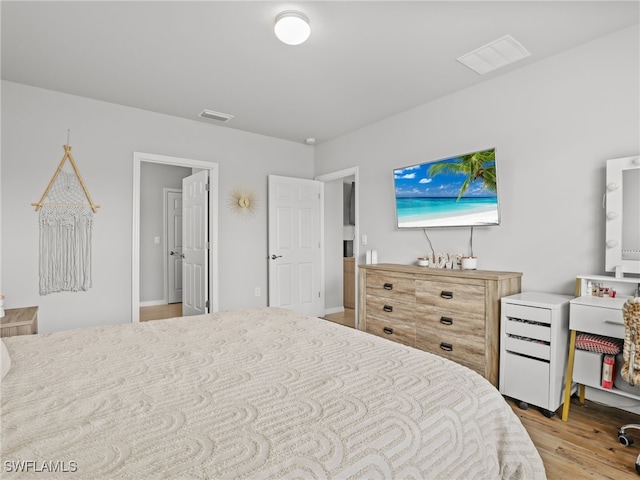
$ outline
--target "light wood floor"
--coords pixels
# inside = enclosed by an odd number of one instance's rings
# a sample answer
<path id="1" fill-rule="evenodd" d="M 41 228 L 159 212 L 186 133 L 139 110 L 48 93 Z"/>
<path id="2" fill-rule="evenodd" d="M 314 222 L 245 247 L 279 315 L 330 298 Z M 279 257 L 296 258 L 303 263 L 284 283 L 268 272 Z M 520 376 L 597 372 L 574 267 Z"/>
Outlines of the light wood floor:
<path id="1" fill-rule="evenodd" d="M 545 417 L 537 408 L 532 406 L 525 410 L 520 409 L 512 399 L 506 399 L 522 422 L 540 453 L 546 469 L 548 480 L 582 479 L 601 480 L 611 480 L 640 478 L 636 473 L 635 466 L 636 457 L 640 454 L 640 431 L 630 429 L 627 433 L 634 438 L 635 443 L 629 447 L 625 447 L 617 441 L 617 431 L 623 425 L 640 422 L 640 416 L 588 401 L 584 405 L 580 405 L 576 397 L 573 397 L 568 422 L 563 422 L 560 417 L 561 410 L 551 418 Z M 144 321 L 181 316 L 181 303 L 161 306 L 140 308 L 140 320 Z M 354 328 L 355 323 L 354 310 L 348 310 L 343 313 L 326 315 L 325 319 Z"/>
<path id="2" fill-rule="evenodd" d="M 182 316 L 182 303 L 174 303 L 172 304 L 144 307 L 140 307 L 140 322 L 146 321 L 164 319 Z"/>
<path id="3" fill-rule="evenodd" d="M 547 418 L 534 407 L 524 410 L 520 409 L 513 400 L 507 399 L 529 433 L 543 460 L 549 480 L 580 479 L 627 479 L 640 478 L 636 473 L 635 466 L 636 457 L 640 454 L 640 430 L 629 429 L 627 433 L 637 442 L 626 448 L 617 441 L 617 432 L 621 426 L 631 423 L 640 423 L 640 417 L 634 414 L 588 401 L 581 405 L 576 397 L 572 397 L 568 422 L 563 422 L 560 417 L 561 409 L 551 418 Z"/>
<path id="4" fill-rule="evenodd" d="M 355 310 L 353 309 L 345 308 L 344 312 L 337 313 L 325 315 L 323 318 L 330 321 L 353 328 L 355 328 Z"/>

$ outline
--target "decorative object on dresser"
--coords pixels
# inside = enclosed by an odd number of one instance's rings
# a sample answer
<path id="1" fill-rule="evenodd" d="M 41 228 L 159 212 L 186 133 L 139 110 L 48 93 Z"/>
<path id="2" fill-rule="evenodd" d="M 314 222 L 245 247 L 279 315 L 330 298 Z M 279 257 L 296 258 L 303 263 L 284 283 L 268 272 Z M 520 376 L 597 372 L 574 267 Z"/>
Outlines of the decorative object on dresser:
<path id="1" fill-rule="evenodd" d="M 576 348 L 577 337 L 579 332 L 618 339 L 625 339 L 625 332 L 622 311 L 623 306 L 627 299 L 636 295 L 640 286 L 640 277 L 625 277 L 617 278 L 612 276 L 594 275 L 590 276 L 579 276 L 576 281 L 576 297 L 570 303 L 570 314 L 569 327 L 570 331 L 569 352 L 565 382 L 564 402 L 562 420 L 567 421 L 570 407 L 570 381 L 579 384 L 579 394 L 580 404 L 585 402 L 585 386 L 592 388 L 596 393 L 602 391 L 617 395 L 609 398 L 613 401 L 619 398 L 631 399 L 634 404 L 640 404 L 640 395 L 617 388 L 615 384 L 610 388 L 602 388 L 602 367 L 604 359 L 602 352 L 585 350 Z M 610 292 L 615 290 L 615 296 L 607 295 L 599 296 L 600 292 Z M 621 404 L 620 408 L 627 409 Z M 619 365 L 613 367 L 618 369 Z"/>
<path id="2" fill-rule="evenodd" d="M 359 269 L 360 301 L 358 329 L 432 353 L 439 355 L 464 365 L 481 374 L 494 385 L 498 386 L 499 368 L 500 297 L 520 293 L 522 273 L 475 270 L 427 269 L 415 265 L 379 264 L 375 265 L 361 265 Z"/>
<path id="3" fill-rule="evenodd" d="M 526 409 L 529 403 L 541 408 L 544 415 L 550 419 L 561 405 L 568 352 L 569 320 L 569 303 L 572 296 L 535 292 L 526 292 L 502 298 L 501 320 L 500 393 L 516 400 L 521 408 Z"/>
<path id="4" fill-rule="evenodd" d="M 19 335 L 26 335 L 38 333 L 37 317 L 38 307 L 36 306 L 30 306 L 32 307 L 14 308 L 5 310 L 5 315 L 2 319 L 0 325 L 0 337 L 7 337 Z"/>

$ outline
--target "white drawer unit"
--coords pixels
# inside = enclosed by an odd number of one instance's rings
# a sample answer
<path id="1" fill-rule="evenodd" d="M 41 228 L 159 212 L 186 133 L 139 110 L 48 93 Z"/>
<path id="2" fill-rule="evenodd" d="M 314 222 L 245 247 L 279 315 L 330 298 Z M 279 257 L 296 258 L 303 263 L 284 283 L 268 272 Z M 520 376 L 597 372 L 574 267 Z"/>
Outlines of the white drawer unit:
<path id="1" fill-rule="evenodd" d="M 535 292 L 524 292 L 502 298 L 501 318 L 500 369 L 499 389 L 502 394 L 517 401 L 521 408 L 527 408 L 529 404 L 539 407 L 545 416 L 551 417 L 562 403 L 564 382 L 568 353 L 569 317 L 569 303 L 572 296 Z"/>

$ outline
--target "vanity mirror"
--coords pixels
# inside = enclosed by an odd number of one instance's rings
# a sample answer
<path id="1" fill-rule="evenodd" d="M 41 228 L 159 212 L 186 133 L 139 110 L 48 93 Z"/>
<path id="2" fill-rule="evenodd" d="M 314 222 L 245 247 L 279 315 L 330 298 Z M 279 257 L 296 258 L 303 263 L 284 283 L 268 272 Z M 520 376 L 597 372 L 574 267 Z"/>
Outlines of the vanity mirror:
<path id="1" fill-rule="evenodd" d="M 615 277 L 622 277 L 624 273 L 631 273 L 640 274 L 640 156 L 628 157 L 608 160 L 606 170 L 606 226 L 605 267 L 606 271 L 615 272 Z"/>

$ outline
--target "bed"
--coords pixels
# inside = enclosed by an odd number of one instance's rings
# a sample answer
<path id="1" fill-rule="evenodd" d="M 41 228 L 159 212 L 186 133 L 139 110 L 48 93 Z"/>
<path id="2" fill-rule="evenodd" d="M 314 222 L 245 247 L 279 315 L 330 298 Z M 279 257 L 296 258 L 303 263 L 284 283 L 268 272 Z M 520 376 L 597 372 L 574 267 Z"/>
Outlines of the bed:
<path id="1" fill-rule="evenodd" d="M 278 479 L 282 478 L 373 479 L 545 479 L 543 463 L 524 427 L 496 389 L 475 372 L 440 357 L 320 319 L 301 316 L 285 309 L 266 307 L 124 325 L 115 325 L 3 339 L 11 359 L 11 368 L 2 381 L 1 440 L 2 478 L 42 478 L 139 479 L 150 478 L 209 479 Z"/>

